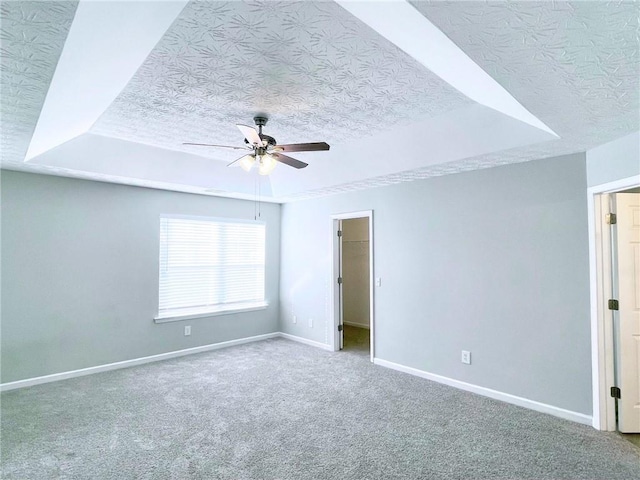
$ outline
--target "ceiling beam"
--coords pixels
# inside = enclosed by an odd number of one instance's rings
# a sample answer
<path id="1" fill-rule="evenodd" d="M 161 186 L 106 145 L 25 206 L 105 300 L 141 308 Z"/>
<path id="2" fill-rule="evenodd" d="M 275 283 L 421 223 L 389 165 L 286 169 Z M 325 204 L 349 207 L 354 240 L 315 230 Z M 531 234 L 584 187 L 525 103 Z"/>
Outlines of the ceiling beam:
<path id="1" fill-rule="evenodd" d="M 188 0 L 168 1 L 105 1 L 81 0 L 79 4 L 51 83 L 26 155 L 27 161 L 88 131 L 95 122 L 120 93 L 185 6 Z"/>
<path id="2" fill-rule="evenodd" d="M 351 0 L 336 0 L 343 8 L 412 57 L 457 90 L 476 102 L 558 137 L 556 133 L 519 103 L 514 97 L 479 66 L 451 40 L 406 0 L 371 0 L 367 1 Z"/>

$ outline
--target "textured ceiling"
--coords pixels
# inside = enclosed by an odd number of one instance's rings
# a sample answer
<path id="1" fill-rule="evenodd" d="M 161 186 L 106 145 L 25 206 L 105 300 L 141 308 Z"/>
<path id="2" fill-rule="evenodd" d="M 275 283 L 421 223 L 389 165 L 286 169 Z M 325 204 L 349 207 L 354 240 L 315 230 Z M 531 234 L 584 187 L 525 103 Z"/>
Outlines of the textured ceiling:
<path id="1" fill-rule="evenodd" d="M 266 2 L 193 2 L 189 4 L 117 99 L 96 123 L 91 132 L 175 150 L 185 141 L 238 144 L 241 140 L 234 123 L 249 123 L 256 112 L 270 113 L 271 120 L 266 130 L 282 143 L 325 140 L 335 147 L 351 139 L 396 126 L 410 125 L 472 103 L 333 2 Z M 301 192 L 278 200 L 284 201 L 356 190 L 586 150 L 639 129 L 639 2 L 413 2 L 411 3 L 523 105 L 560 135 L 558 140 L 370 178 L 349 182 Z M 203 189 L 140 178 L 130 178 L 22 162 L 77 6 L 77 2 L 1 2 L 2 67 L 0 104 L 2 111 L 1 159 L 3 167 L 154 187 L 199 192 Z M 189 152 L 228 160 L 224 152 L 196 149 Z"/>
<path id="2" fill-rule="evenodd" d="M 22 166 L 23 161 L 70 27 L 77 5 L 75 1 L 51 2 L 20 2 L 11 1 L 0 3 L 0 45 L 1 51 L 0 66 L 0 105 L 2 117 L 2 125 L 0 137 L 0 151 L 3 166 Z"/>
<path id="3" fill-rule="evenodd" d="M 638 41 L 640 6 L 639 2 L 546 2 L 415 2 L 414 6 L 444 32 L 478 64 L 535 115 L 547 122 L 564 140 L 574 139 L 590 147 L 614 139 L 638 129 L 640 62 Z"/>
<path id="4" fill-rule="evenodd" d="M 259 112 L 266 112 L 272 119 L 265 131 L 282 143 L 324 140 L 333 145 L 399 124 L 413 122 L 474 103 L 333 2 L 232 2 L 193 2 L 188 4 L 123 92 L 92 128 L 94 133 L 227 160 L 239 154 L 222 150 L 182 146 L 181 142 L 221 143 L 235 146 L 243 142 L 235 123 L 253 124 L 252 117 Z"/>
<path id="5" fill-rule="evenodd" d="M 412 1 L 413 5 L 450 38 L 481 67 L 508 90 L 521 104 L 558 133 L 560 139 L 530 146 L 492 153 L 463 160 L 406 171 L 289 196 L 287 200 L 301 199 L 375 187 L 425 178 L 584 151 L 640 129 L 640 2 L 549 2 L 482 2 L 446 1 L 420 2 Z"/>

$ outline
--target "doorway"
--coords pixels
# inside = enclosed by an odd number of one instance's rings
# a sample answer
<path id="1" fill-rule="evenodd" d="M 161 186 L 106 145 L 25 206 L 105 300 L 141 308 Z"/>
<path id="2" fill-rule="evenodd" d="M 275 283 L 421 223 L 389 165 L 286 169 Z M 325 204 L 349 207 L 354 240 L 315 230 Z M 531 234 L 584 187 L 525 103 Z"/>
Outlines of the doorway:
<path id="1" fill-rule="evenodd" d="M 372 211 L 333 215 L 333 268 L 332 272 L 333 296 L 333 322 L 334 334 L 333 351 L 342 350 L 366 356 L 372 361 L 374 357 L 373 275 L 373 216 Z"/>
<path id="2" fill-rule="evenodd" d="M 626 182 L 601 191 L 590 191 L 590 214 L 591 286 L 592 318 L 594 409 L 593 423 L 595 428 L 635 435 L 640 434 L 640 326 L 640 279 L 637 273 L 640 269 L 640 191 L 637 177 L 634 182 Z M 638 436 L 628 439 L 638 442 Z"/>

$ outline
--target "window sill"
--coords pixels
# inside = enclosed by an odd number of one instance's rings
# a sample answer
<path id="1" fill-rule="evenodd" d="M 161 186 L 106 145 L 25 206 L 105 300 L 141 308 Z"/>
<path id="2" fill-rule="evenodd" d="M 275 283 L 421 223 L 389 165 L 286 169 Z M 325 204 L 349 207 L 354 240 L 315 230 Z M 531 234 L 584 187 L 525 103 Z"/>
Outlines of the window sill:
<path id="1" fill-rule="evenodd" d="M 237 305 L 229 307 L 222 307 L 206 311 L 182 314 L 171 314 L 159 315 L 153 318 L 155 324 L 167 323 L 199 318 L 209 317 L 232 314 L 263 310 L 268 307 L 268 303 L 264 302 L 260 302 L 258 303 L 252 303 L 245 306 L 239 306 Z"/>

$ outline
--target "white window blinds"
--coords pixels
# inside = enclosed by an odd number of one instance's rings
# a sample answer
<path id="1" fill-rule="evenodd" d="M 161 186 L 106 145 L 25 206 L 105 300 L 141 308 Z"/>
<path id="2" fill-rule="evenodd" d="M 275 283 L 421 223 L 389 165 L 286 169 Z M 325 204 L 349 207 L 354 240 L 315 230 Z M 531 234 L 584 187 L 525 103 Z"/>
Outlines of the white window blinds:
<path id="1" fill-rule="evenodd" d="M 198 218 L 162 216 L 160 222 L 159 318 L 188 315 L 237 309 L 265 306 L 265 224 L 258 222 L 248 222 Z"/>

